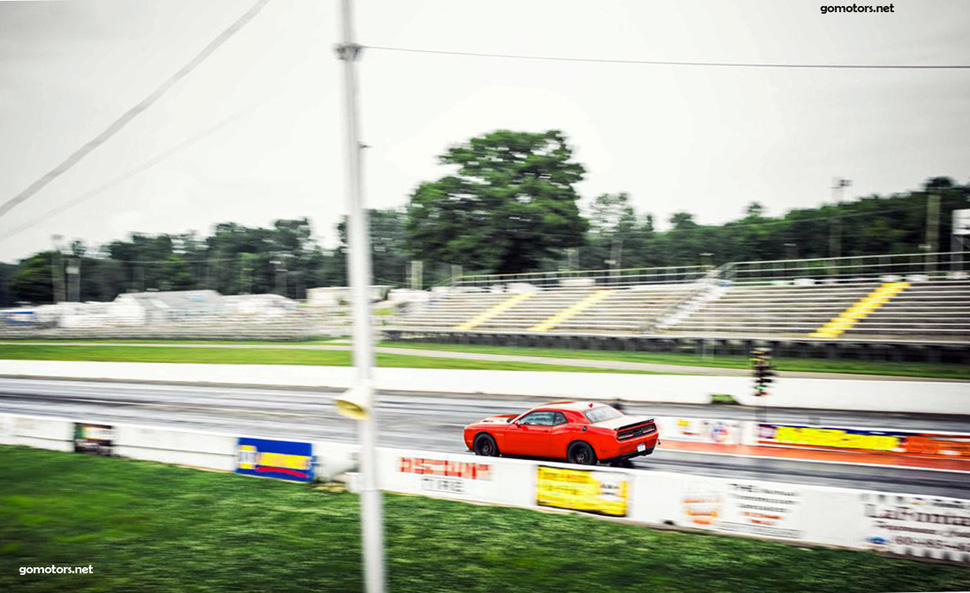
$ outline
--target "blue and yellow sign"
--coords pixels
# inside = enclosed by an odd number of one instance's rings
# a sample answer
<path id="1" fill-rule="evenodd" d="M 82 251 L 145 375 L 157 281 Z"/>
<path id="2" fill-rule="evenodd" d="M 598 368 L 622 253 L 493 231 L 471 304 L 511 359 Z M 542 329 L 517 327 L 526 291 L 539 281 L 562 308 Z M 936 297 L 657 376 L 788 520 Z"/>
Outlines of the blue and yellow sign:
<path id="1" fill-rule="evenodd" d="M 314 478 L 314 463 L 311 443 L 247 438 L 238 438 L 236 473 L 255 476 L 275 478 L 293 481 L 308 482 Z"/>

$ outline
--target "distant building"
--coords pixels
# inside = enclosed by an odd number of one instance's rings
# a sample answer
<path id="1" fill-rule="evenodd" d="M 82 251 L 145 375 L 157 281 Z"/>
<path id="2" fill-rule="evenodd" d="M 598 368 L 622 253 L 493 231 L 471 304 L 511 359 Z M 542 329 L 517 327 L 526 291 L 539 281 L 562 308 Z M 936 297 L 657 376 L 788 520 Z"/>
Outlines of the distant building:
<path id="1" fill-rule="evenodd" d="M 297 309 L 297 302 L 281 295 L 275 294 L 256 294 L 252 295 L 238 295 L 221 297 L 226 314 L 237 316 L 270 317 L 282 316 Z"/>
<path id="2" fill-rule="evenodd" d="M 126 293 L 118 296 L 112 306 L 112 315 L 118 322 L 128 325 L 142 325 L 189 320 L 195 318 L 208 317 L 222 314 L 224 310 L 223 297 L 217 291 L 211 290 Z"/>

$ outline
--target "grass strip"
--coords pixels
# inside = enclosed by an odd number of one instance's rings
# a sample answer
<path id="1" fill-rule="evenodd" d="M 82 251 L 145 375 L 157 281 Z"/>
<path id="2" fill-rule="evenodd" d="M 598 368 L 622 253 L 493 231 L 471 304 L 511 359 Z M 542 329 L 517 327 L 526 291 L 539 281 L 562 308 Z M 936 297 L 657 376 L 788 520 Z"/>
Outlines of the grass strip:
<path id="1" fill-rule="evenodd" d="M 328 591 L 362 591 L 358 499 L 352 494 L 322 492 L 307 486 L 145 462 L 0 446 L 0 459 L 7 479 L 0 480 L 0 590 L 24 593 L 64 591 L 121 592 Z M 751 593 L 769 591 L 825 593 L 970 590 L 970 569 L 881 557 L 872 552 L 803 548 L 759 540 L 663 531 L 583 516 L 473 505 L 418 497 L 387 495 L 385 499 L 385 538 L 390 591 L 409 592 L 597 593 L 638 591 Z M 18 575 L 19 566 L 93 565 L 92 575 Z"/>
<path id="2" fill-rule="evenodd" d="M 351 351 L 341 351 L 259 348 L 241 348 L 237 349 L 160 347 L 140 348 L 135 345 L 127 346 L 50 346 L 19 344 L 15 345 L 0 345 L 0 359 L 17 360 L 53 360 L 70 361 L 245 364 L 315 365 L 322 366 L 352 366 Z M 495 370 L 656 374 L 647 371 L 602 369 L 568 365 L 554 365 L 526 362 L 442 358 L 378 353 L 377 364 L 384 367 L 452 369 L 465 370 Z"/>
<path id="3" fill-rule="evenodd" d="M 750 362 L 747 356 L 716 355 L 709 358 L 687 353 L 666 353 L 576 350 L 534 347 L 520 347 L 440 344 L 420 342 L 388 342 L 379 344 L 381 347 L 489 354 L 547 357 L 570 359 L 603 360 L 716 368 L 750 369 Z M 886 375 L 960 379 L 970 379 L 970 366 L 957 363 L 933 363 L 909 361 L 870 361 L 858 360 L 775 357 L 772 362 L 777 369 L 785 371 Z"/>

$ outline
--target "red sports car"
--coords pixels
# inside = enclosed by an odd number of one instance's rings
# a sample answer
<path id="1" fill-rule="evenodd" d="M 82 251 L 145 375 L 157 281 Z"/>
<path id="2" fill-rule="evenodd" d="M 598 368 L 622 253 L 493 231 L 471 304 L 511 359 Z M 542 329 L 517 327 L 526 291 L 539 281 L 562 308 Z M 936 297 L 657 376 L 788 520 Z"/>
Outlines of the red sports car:
<path id="1" fill-rule="evenodd" d="M 626 415 L 612 406 L 593 402 L 559 401 L 540 406 L 520 415 L 510 414 L 493 416 L 464 427 L 464 441 L 469 449 L 482 456 L 508 455 L 563 459 L 573 463 L 591 465 L 601 462 L 622 462 L 634 457 L 651 454 L 659 442 L 659 435 L 653 418 Z"/>

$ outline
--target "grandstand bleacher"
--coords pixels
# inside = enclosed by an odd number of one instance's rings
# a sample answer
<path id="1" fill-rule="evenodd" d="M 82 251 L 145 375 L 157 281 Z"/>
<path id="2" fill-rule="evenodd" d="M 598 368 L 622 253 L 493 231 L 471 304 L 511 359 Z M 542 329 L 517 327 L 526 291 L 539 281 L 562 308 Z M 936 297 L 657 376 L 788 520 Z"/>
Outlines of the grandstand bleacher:
<path id="1" fill-rule="evenodd" d="M 614 270 L 590 274 L 585 286 L 575 286 L 581 279 L 573 273 L 557 282 L 555 274 L 543 274 L 539 285 L 522 282 L 522 278 L 488 277 L 492 285 L 486 290 L 479 276 L 466 283 L 457 278 L 452 289 L 427 308 L 408 313 L 391 324 L 392 338 L 412 336 L 474 339 L 475 335 L 610 337 L 644 340 L 753 340 L 836 343 L 863 342 L 933 344 L 964 348 L 970 347 L 970 279 L 954 266 L 939 265 L 950 254 L 916 255 L 773 262 L 744 262 L 661 280 L 653 270 L 627 271 L 618 280 Z"/>

